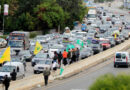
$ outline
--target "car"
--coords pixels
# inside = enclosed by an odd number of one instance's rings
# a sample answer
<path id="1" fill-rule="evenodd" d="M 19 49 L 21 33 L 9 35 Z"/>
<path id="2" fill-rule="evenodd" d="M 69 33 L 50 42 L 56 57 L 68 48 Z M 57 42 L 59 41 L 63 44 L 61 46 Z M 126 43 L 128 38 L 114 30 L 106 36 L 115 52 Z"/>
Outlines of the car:
<path id="1" fill-rule="evenodd" d="M 48 37 L 43 35 L 39 35 L 35 38 L 37 42 L 38 41 L 40 44 L 43 44 L 47 42 L 48 42 L 47 39 Z"/>
<path id="2" fill-rule="evenodd" d="M 99 53 L 99 52 L 103 51 L 103 47 L 99 44 L 92 44 L 92 46 L 91 46 L 94 53 L 95 54 Z"/>
<path id="3" fill-rule="evenodd" d="M 121 43 L 121 39 L 118 37 L 115 38 L 116 45 Z"/>
<path id="4" fill-rule="evenodd" d="M 30 42 L 30 46 L 35 46 L 36 42 L 37 41 L 33 39 L 33 41 L 31 38 Z"/>
<path id="5" fill-rule="evenodd" d="M 32 58 L 31 65 L 34 66 L 40 61 L 38 60 L 44 60 L 48 58 L 49 58 L 49 54 L 47 53 L 40 53 L 42 52 L 39 53 Z"/>
<path id="6" fill-rule="evenodd" d="M 109 49 L 111 46 L 110 41 L 107 39 L 103 39 L 101 40 L 100 38 L 100 44 L 102 45 L 103 49 L 104 50 Z"/>
<path id="7" fill-rule="evenodd" d="M 1 69 L 0 67 L 0 82 L 2 82 L 5 75 L 8 75 L 6 76 L 11 77 L 10 74 L 11 73 L 12 73 L 14 69 L 15 69 L 15 70 L 17 73 L 17 77 L 15 78 L 19 79 L 24 77 L 25 76 L 25 72 L 23 64 L 20 62 L 9 62 L 5 63 L 2 67 Z"/>
<path id="8" fill-rule="evenodd" d="M 29 50 L 24 50 L 22 51 L 18 54 L 23 56 L 22 57 L 25 61 L 30 62 L 32 58 L 32 55 Z"/>
<path id="9" fill-rule="evenodd" d="M 121 42 L 124 42 L 125 40 L 125 38 L 122 33 L 121 35 L 120 33 L 119 37 L 121 40 Z"/>
<path id="10" fill-rule="evenodd" d="M 44 60 L 39 60 L 39 63 L 38 61 L 37 65 L 34 66 L 34 74 L 41 73 L 43 72 L 43 69 L 44 71 L 47 66 L 51 71 L 52 61 L 52 59 L 46 59 Z"/>
<path id="11" fill-rule="evenodd" d="M 108 37 L 105 39 L 109 39 L 111 46 L 112 47 L 116 45 L 114 38 L 115 37 Z"/>
<path id="12" fill-rule="evenodd" d="M 0 39 L 0 48 L 6 47 L 7 43 L 7 41 L 5 39 L 1 38 Z"/>

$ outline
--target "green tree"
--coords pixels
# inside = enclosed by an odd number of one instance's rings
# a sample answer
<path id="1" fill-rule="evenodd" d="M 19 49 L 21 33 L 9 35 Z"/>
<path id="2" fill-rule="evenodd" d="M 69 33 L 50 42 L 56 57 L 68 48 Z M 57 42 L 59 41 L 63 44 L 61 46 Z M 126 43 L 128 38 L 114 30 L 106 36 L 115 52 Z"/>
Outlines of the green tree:
<path id="1" fill-rule="evenodd" d="M 83 4 L 83 1 L 81 0 L 56 0 L 59 5 L 63 8 L 64 12 L 66 12 L 66 15 L 67 17 L 65 21 L 65 25 L 71 27 L 72 29 L 73 25 L 73 22 L 76 21 L 82 21 L 83 18 L 86 13 L 86 9 Z"/>
<path id="2" fill-rule="evenodd" d="M 90 90 L 130 90 L 130 75 L 126 75 L 122 74 L 115 76 L 111 74 L 106 74 L 106 75 L 99 77 L 96 81 L 90 88 Z"/>
<path id="3" fill-rule="evenodd" d="M 38 21 L 37 25 L 40 30 L 44 30 L 46 27 L 46 29 L 49 28 L 57 28 L 59 24 L 60 25 L 63 26 L 65 18 L 65 14 L 62 8 L 53 0 L 49 1 L 47 1 L 43 3 L 42 3 L 35 8 L 34 11 L 36 15 L 37 19 L 37 23 Z"/>

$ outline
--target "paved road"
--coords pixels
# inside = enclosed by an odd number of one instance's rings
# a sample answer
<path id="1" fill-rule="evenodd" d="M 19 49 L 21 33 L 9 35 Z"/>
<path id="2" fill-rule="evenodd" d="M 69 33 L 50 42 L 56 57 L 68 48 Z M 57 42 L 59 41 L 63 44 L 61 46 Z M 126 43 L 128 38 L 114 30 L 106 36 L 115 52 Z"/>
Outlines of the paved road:
<path id="1" fill-rule="evenodd" d="M 52 83 L 50 83 L 46 88 L 45 86 L 41 88 L 35 88 L 31 90 L 86 90 L 86 89 L 88 90 L 89 86 L 100 76 L 108 73 L 112 73 L 112 74 L 116 75 L 120 73 L 130 73 L 130 68 L 123 67 L 115 68 L 113 66 L 113 58 L 111 59 L 107 59 L 109 60 L 96 66 L 86 70 L 81 73 L 78 74 L 74 76 L 63 80 L 59 80 L 55 81 Z"/>

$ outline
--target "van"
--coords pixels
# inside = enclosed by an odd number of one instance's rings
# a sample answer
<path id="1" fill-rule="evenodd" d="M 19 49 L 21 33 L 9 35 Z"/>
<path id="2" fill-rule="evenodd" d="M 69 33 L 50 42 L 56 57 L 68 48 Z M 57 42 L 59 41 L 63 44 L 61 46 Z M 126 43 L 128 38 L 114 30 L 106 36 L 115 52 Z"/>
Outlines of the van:
<path id="1" fill-rule="evenodd" d="M 25 75 L 24 67 L 23 63 L 19 62 L 8 62 L 6 63 L 1 67 L 3 68 L 0 68 L 0 81 L 2 81 L 3 77 L 6 75 L 8 75 L 8 77 L 12 77 L 10 75 L 11 72 L 12 74 L 14 68 L 17 73 L 17 79 L 23 78 Z"/>
<path id="2" fill-rule="evenodd" d="M 8 42 L 8 46 L 10 46 L 12 50 L 14 50 L 16 52 L 20 52 L 22 50 L 28 50 L 30 46 L 29 38 L 30 36 L 29 32 L 18 31 L 14 31 L 9 34 Z"/>
<path id="3" fill-rule="evenodd" d="M 128 52 L 116 52 L 115 56 L 114 57 L 114 67 L 117 67 L 121 65 L 124 65 L 128 67 L 130 63 L 130 57 Z"/>

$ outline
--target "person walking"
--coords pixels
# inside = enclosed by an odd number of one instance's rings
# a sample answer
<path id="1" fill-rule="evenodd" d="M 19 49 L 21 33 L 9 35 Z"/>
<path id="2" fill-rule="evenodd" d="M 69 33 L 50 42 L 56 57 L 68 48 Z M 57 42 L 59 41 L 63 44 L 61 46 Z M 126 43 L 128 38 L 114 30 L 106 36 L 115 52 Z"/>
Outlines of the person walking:
<path id="1" fill-rule="evenodd" d="M 68 63 L 70 64 L 72 56 L 72 53 L 70 49 L 69 49 L 67 57 L 68 57 Z"/>
<path id="2" fill-rule="evenodd" d="M 72 63 L 75 62 L 76 62 L 76 54 L 74 52 L 72 58 Z"/>
<path id="3" fill-rule="evenodd" d="M 80 52 L 78 48 L 77 47 L 76 54 L 76 61 L 80 60 L 79 59 Z"/>
<path id="4" fill-rule="evenodd" d="M 64 66 L 67 65 L 67 54 L 68 54 L 65 49 L 63 53 L 62 52 L 63 62 Z"/>
<path id="5" fill-rule="evenodd" d="M 56 51 L 54 52 L 54 56 L 53 60 L 54 62 L 57 61 L 58 57 L 58 55 Z"/>
<path id="6" fill-rule="evenodd" d="M 46 87 L 48 83 L 48 78 L 51 73 L 50 72 L 49 68 L 46 67 L 44 71 L 43 72 L 45 85 Z"/>
<path id="7" fill-rule="evenodd" d="M 5 90 L 9 90 L 8 89 L 10 85 L 10 79 L 6 74 L 3 81 L 3 85 L 5 86 Z"/>
<path id="8" fill-rule="evenodd" d="M 61 66 L 62 55 L 61 50 L 58 55 L 58 64 Z"/>
<path id="9" fill-rule="evenodd" d="M 15 81 L 16 79 L 17 74 L 14 68 L 13 71 L 10 75 L 11 76 L 11 80 Z"/>

